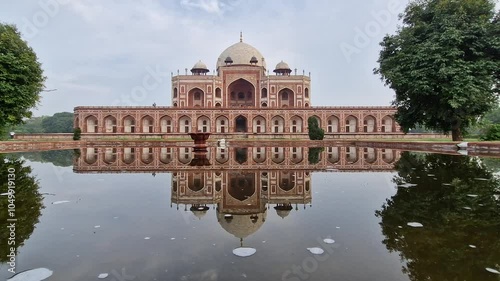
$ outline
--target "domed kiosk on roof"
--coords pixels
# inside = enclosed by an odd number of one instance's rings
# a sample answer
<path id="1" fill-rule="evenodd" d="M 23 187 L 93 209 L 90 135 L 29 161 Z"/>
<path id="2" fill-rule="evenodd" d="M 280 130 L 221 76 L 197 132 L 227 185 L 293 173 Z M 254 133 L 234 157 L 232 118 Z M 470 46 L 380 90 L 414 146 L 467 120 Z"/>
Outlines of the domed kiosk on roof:
<path id="1" fill-rule="evenodd" d="M 275 69 L 272 71 L 274 72 L 278 75 L 290 75 L 291 71 L 292 72 L 288 64 L 283 61 L 281 61 L 281 62 L 277 64 Z"/>
<path id="2" fill-rule="evenodd" d="M 206 75 L 209 71 L 205 63 L 204 63 L 200 60 L 195 64 L 191 70 L 192 74 L 195 75 Z"/>

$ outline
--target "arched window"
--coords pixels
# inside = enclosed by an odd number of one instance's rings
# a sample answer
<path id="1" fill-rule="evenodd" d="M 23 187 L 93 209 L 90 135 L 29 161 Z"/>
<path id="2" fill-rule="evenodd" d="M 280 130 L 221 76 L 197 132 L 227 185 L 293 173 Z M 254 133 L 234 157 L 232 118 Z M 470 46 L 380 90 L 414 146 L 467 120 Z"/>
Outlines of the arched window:
<path id="1" fill-rule="evenodd" d="M 173 98 L 177 98 L 178 96 L 178 92 L 177 88 L 174 88 Z"/>
<path id="2" fill-rule="evenodd" d="M 196 92 L 194 96 L 195 101 L 196 100 L 200 100 L 201 98 L 201 93 L 200 92 Z"/>
<path id="3" fill-rule="evenodd" d="M 288 93 L 287 92 L 283 92 L 282 96 L 282 100 L 288 100 Z"/>
<path id="4" fill-rule="evenodd" d="M 165 116 L 160 119 L 160 131 L 164 133 L 169 133 L 173 132 L 172 123 L 172 121 L 170 117 L 169 116 Z"/>

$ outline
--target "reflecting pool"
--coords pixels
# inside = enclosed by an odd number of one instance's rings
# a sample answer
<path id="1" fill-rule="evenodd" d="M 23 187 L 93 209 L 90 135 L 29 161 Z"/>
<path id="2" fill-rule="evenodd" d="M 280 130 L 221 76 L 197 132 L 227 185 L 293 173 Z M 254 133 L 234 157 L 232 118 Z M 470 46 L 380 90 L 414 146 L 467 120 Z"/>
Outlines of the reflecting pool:
<path id="1" fill-rule="evenodd" d="M 190 147 L 87 147 L 77 150 L 51 151 L 0 155 L 0 281 L 13 277 L 13 264 L 19 281 L 24 271 L 38 269 L 38 274 L 46 280 L 371 280 L 499 280 L 500 262 L 500 159 L 483 157 L 405 152 L 392 149 L 349 147 L 310 148 L 304 147 L 210 147 L 208 153 L 194 153 Z M 15 222 L 15 232 L 8 228 Z"/>

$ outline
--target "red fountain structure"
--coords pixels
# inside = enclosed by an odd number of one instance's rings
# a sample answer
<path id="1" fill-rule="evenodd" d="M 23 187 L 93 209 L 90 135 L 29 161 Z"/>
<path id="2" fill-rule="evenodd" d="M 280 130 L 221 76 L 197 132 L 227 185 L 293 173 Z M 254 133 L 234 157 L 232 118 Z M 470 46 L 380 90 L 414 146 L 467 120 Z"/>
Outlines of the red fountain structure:
<path id="1" fill-rule="evenodd" d="M 194 140 L 194 152 L 207 152 L 207 146 L 206 142 L 210 135 L 210 133 L 196 132 L 198 133 L 189 133 L 190 137 Z"/>
<path id="2" fill-rule="evenodd" d="M 194 157 L 190 163 L 190 166 L 209 166 L 210 164 L 209 160 L 207 158 L 207 144 L 206 142 L 210 135 L 210 133 L 207 133 L 200 132 L 196 133 L 189 133 L 190 137 L 194 140 L 194 148 L 193 146 Z"/>

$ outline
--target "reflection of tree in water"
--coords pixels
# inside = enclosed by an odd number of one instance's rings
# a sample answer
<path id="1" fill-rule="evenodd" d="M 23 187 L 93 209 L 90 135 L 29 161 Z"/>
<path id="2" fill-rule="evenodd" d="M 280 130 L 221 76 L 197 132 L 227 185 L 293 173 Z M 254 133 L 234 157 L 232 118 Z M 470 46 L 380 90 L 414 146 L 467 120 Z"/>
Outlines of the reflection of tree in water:
<path id="1" fill-rule="evenodd" d="M 31 175 L 31 167 L 25 165 L 24 161 L 14 157 L 8 158 L 0 154 L 0 193 L 5 193 L 8 189 L 8 168 L 15 168 L 15 213 L 17 221 L 16 224 L 16 249 L 23 245 L 25 240 L 28 239 L 33 232 L 36 224 L 38 223 L 42 208 L 44 208 L 42 195 L 38 191 L 39 185 L 35 177 Z M 0 220 L 1 224 L 0 229 L 0 262 L 7 262 L 10 247 L 7 243 L 10 232 L 7 227 L 8 211 L 8 196 L 0 196 Z"/>
<path id="2" fill-rule="evenodd" d="M 493 172 L 500 172 L 500 158 L 483 158 L 482 162 L 487 166 L 487 168 Z"/>
<path id="3" fill-rule="evenodd" d="M 246 148 L 236 148 L 235 151 L 235 161 L 240 164 L 242 164 L 246 162 L 247 161 L 248 149 Z"/>
<path id="4" fill-rule="evenodd" d="M 324 149 L 323 147 L 310 147 L 309 150 L 308 156 L 308 160 L 309 164 L 318 164 L 321 159 L 321 154 Z"/>
<path id="5" fill-rule="evenodd" d="M 407 264 L 402 270 L 413 280 L 498 280 L 498 276 L 487 272 L 486 267 L 498 267 L 500 260 L 500 204 L 496 196 L 500 193 L 499 180 L 489 172 L 478 158 L 431 154 L 412 154 L 405 151 L 395 166 L 399 174 L 392 179 L 398 185 L 406 183 L 418 184 L 414 187 L 399 187 L 396 195 L 389 199 L 376 214 L 382 221 L 382 231 L 386 238 L 383 242 L 390 251 L 398 251 Z M 423 224 L 424 228 L 412 228 L 407 226 L 407 222 L 418 222 Z M 468 246 L 475 245 L 476 249 Z"/>
<path id="6" fill-rule="evenodd" d="M 69 167 L 73 165 L 73 159 L 80 156 L 80 152 L 78 148 L 74 150 L 56 150 L 46 151 L 30 152 L 15 154 L 21 156 L 31 161 L 36 162 L 40 162 L 44 163 L 49 162 L 56 166 L 63 167 Z"/>

